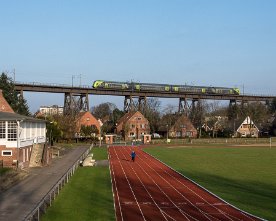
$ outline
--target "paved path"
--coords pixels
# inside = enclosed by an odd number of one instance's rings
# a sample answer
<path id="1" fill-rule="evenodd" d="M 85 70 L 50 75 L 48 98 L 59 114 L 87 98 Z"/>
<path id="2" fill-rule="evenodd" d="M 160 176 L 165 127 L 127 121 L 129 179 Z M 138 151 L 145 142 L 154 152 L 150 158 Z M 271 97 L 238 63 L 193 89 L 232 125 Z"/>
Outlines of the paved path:
<path id="1" fill-rule="evenodd" d="M 52 163 L 48 166 L 41 168 L 31 168 L 29 176 L 21 182 L 6 191 L 0 195 L 0 221 L 21 221 L 34 209 L 36 205 L 48 192 L 65 173 L 79 158 L 89 147 L 79 147 L 75 148 L 68 152 L 59 159 L 54 159 Z"/>

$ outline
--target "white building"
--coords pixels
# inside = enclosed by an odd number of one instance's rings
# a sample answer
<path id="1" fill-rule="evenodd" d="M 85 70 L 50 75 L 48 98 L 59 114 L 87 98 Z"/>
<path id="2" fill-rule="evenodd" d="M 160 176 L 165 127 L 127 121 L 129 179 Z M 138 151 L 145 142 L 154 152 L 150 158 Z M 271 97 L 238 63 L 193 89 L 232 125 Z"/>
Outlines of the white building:
<path id="1" fill-rule="evenodd" d="M 21 168 L 28 167 L 32 165 L 35 166 L 35 164 L 40 165 L 43 161 L 43 157 L 48 160 L 47 152 L 46 139 L 46 121 L 38 119 L 17 114 L 13 111 L 2 95 L 2 91 L 0 91 L 0 107 L 2 107 L 2 110 L 0 110 L 0 166 L 9 167 L 15 167 L 17 166 Z"/>
<path id="2" fill-rule="evenodd" d="M 40 113 L 41 114 L 45 116 L 50 115 L 62 115 L 63 113 L 63 107 L 59 107 L 58 105 L 55 105 L 51 106 L 41 106 L 39 111 Z"/>

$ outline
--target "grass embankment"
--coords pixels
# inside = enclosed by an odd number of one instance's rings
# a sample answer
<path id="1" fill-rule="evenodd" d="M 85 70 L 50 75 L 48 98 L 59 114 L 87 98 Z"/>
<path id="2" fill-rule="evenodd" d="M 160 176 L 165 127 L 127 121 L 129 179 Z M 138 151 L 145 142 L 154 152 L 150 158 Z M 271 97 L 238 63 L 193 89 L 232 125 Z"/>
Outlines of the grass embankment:
<path id="1" fill-rule="evenodd" d="M 43 221 L 57 221 L 80 220 L 84 221 L 93 220 L 115 220 L 115 216 L 113 198 L 110 176 L 108 167 L 80 167 L 62 190 L 52 206 L 48 209 L 46 214 L 42 218 Z M 107 152 L 106 148 L 92 148 L 93 155 L 93 159 L 100 160 L 107 159 Z"/>
<path id="2" fill-rule="evenodd" d="M 4 175 L 6 173 L 12 169 L 8 168 L 0 168 L 0 176 Z"/>
<path id="3" fill-rule="evenodd" d="M 190 178 L 225 200 L 241 209 L 263 218 L 270 220 L 276 220 L 276 149 L 272 149 L 260 147 L 232 148 L 221 148 L 217 147 L 213 148 L 188 147 L 184 148 L 174 148 L 159 147 L 155 148 L 149 148 L 145 150 L 164 162 L 171 166 L 184 175 Z"/>

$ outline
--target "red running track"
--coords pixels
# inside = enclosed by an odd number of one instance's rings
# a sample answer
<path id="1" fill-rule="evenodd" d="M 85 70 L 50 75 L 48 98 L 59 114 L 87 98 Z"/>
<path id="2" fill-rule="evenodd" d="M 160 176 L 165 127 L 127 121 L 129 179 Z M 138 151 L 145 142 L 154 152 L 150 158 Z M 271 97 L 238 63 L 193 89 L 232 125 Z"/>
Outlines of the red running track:
<path id="1" fill-rule="evenodd" d="M 109 147 L 110 170 L 112 179 L 112 184 L 117 221 L 138 221 L 142 220 L 167 221 L 181 220 L 200 221 L 210 220 L 214 221 L 219 220 L 235 221 L 240 220 L 249 221 L 261 219 L 245 213 L 235 208 L 184 177 L 149 155 L 136 147 L 117 146 L 115 147 Z M 130 154 L 133 148 L 137 154 L 135 162 L 131 162 Z"/>

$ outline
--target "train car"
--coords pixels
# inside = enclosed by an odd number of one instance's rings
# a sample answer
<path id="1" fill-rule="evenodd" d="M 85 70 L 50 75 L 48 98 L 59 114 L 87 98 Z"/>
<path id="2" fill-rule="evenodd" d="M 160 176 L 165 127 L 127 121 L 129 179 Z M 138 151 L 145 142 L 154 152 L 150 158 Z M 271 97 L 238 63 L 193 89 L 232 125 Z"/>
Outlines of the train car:
<path id="1" fill-rule="evenodd" d="M 170 92 L 171 90 L 171 86 L 166 84 L 159 84 L 143 83 L 133 83 L 134 85 L 134 89 L 136 90 L 143 91 L 164 92 Z"/>
<path id="2" fill-rule="evenodd" d="M 217 87 L 209 87 L 206 89 L 206 93 L 210 94 L 214 94 L 229 95 L 238 95 L 240 94 L 240 90 L 237 88 L 233 88 Z"/>
<path id="3" fill-rule="evenodd" d="M 207 90 L 203 87 L 198 86 L 184 85 L 173 85 L 175 86 L 171 86 L 171 91 L 173 92 L 188 93 L 205 93 L 206 91 Z"/>
<path id="4" fill-rule="evenodd" d="M 96 80 L 93 84 L 93 88 L 106 89 L 120 89 L 124 90 L 129 89 L 129 84 L 125 82 L 117 82 L 111 81 Z"/>
<path id="5" fill-rule="evenodd" d="M 133 91 L 141 91 L 164 92 L 169 92 L 186 93 L 207 94 L 211 94 L 232 95 L 239 95 L 241 91 L 237 88 L 215 87 L 198 86 L 184 85 L 177 85 L 159 84 L 149 83 L 127 82 L 120 82 L 110 81 L 96 80 L 93 84 L 93 88 L 106 89 L 130 90 Z"/>

